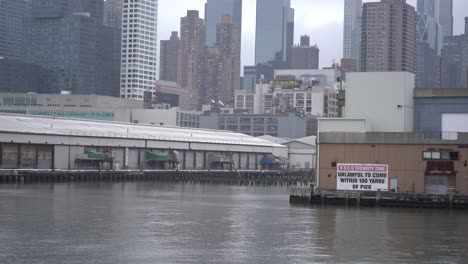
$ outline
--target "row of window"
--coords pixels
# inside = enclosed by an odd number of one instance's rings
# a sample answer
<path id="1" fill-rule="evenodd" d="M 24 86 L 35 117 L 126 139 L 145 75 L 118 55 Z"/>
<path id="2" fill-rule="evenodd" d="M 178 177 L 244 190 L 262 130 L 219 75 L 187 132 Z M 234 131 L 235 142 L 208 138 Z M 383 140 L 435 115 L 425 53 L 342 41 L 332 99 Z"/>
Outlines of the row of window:
<path id="1" fill-rule="evenodd" d="M 423 159 L 426 160 L 459 160 L 459 152 L 439 151 L 426 151 L 428 152 L 423 152 Z"/>

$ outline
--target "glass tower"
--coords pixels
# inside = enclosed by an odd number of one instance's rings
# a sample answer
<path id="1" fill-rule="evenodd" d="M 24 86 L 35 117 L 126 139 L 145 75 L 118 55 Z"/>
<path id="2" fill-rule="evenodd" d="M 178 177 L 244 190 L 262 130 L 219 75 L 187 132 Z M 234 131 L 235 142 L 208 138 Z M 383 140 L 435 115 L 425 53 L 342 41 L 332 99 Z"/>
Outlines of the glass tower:
<path id="1" fill-rule="evenodd" d="M 285 63 L 287 62 L 288 46 L 291 42 L 291 34 L 289 32 L 293 23 L 294 13 L 293 9 L 291 9 L 290 0 L 257 0 L 256 29 L 255 56 L 255 61 L 256 65 L 273 61 Z"/>

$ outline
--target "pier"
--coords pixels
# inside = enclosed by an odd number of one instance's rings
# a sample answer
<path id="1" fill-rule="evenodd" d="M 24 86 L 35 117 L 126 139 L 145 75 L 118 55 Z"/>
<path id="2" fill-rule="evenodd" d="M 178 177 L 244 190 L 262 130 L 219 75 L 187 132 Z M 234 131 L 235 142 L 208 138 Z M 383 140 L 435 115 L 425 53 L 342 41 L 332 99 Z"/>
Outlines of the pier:
<path id="1" fill-rule="evenodd" d="M 309 187 L 295 187 L 290 189 L 290 204 L 333 205 L 343 206 L 385 207 L 408 208 L 423 208 L 446 209 L 468 209 L 468 195 L 454 194 L 441 195 L 437 194 L 427 194 L 404 192 L 406 193 L 382 192 L 350 192 L 340 191 L 314 190 Z"/>
<path id="2" fill-rule="evenodd" d="M 77 171 L 57 170 L 53 171 L 49 170 L 0 170 L 0 184 L 54 183 L 67 182 L 112 182 L 143 181 L 173 183 L 219 184 L 237 185 L 246 186 L 308 186 L 313 180 L 313 173 L 309 171 L 214 171 L 166 170 L 149 170 L 133 171 L 129 170 L 115 171 Z"/>

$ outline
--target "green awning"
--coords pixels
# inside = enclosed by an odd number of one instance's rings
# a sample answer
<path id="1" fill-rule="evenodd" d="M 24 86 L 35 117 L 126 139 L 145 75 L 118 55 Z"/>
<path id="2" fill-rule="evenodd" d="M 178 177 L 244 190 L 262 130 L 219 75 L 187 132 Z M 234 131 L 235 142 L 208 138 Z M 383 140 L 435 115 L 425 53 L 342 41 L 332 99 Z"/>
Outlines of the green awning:
<path id="1" fill-rule="evenodd" d="M 104 154 L 96 151 L 90 150 L 86 150 L 88 151 L 85 151 L 86 158 L 89 159 L 100 160 L 104 160 L 105 157 Z"/>
<path id="2" fill-rule="evenodd" d="M 168 153 L 158 152 L 153 151 L 153 152 L 146 151 L 145 154 L 145 160 L 150 161 L 174 161 L 172 155 Z"/>

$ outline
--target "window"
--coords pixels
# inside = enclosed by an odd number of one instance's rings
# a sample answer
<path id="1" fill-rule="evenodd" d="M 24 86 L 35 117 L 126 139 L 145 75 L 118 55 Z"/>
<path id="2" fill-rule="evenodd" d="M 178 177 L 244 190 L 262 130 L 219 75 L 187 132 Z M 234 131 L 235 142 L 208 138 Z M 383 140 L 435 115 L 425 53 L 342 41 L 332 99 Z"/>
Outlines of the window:
<path id="1" fill-rule="evenodd" d="M 438 152 L 432 151 L 426 151 L 428 152 L 423 152 L 423 160 L 459 160 L 459 154 L 458 152 L 442 151 Z"/>

